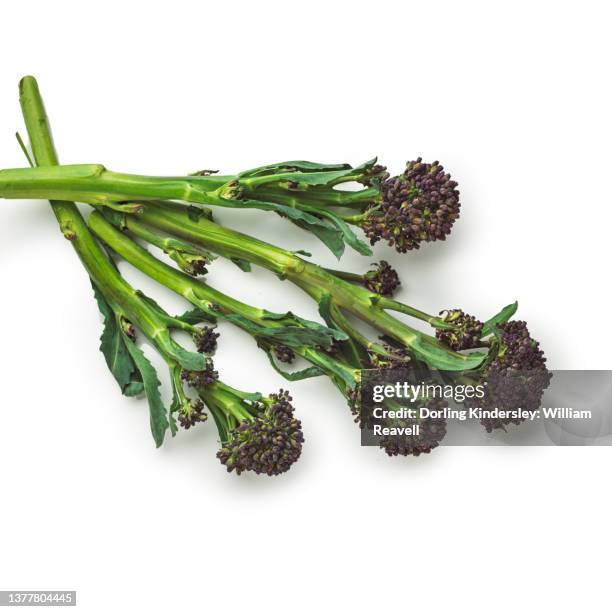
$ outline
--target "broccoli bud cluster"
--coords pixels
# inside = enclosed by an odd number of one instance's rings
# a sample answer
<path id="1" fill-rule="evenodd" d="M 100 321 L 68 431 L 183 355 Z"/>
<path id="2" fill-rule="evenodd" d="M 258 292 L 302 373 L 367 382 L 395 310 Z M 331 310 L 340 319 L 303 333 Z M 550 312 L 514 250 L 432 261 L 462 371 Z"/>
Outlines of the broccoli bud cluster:
<path id="1" fill-rule="evenodd" d="M 203 388 L 215 382 L 218 378 L 218 373 L 214 368 L 214 364 L 211 358 L 206 358 L 205 369 L 200 371 L 184 370 L 181 373 L 181 379 L 189 386 L 198 389 Z"/>
<path id="2" fill-rule="evenodd" d="M 453 224 L 459 216 L 460 206 L 457 184 L 437 161 L 430 164 L 419 159 L 408 162 L 403 174 L 386 180 L 381 184 L 382 202 L 378 207 L 373 208 L 363 224 L 363 228 L 372 245 L 383 238 L 400 253 L 419 248 L 421 243 L 445 239 L 450 234 Z"/>
<path id="3" fill-rule="evenodd" d="M 487 392 L 481 403 L 486 407 L 495 406 L 506 409 L 522 409 L 535 412 L 540 406 L 543 392 L 549 385 L 552 375 L 546 366 L 546 358 L 537 341 L 532 338 L 524 321 L 511 321 L 498 326 L 499 333 L 497 355 L 485 368 L 484 378 L 487 382 Z M 484 419 L 480 421 L 488 432 L 497 429 L 503 429 L 510 424 L 519 424 L 526 419 L 517 417 L 501 419 Z"/>
<path id="4" fill-rule="evenodd" d="M 400 285 L 399 277 L 397 273 L 387 261 L 381 261 L 377 264 L 372 264 L 377 268 L 364 274 L 364 286 L 369 290 L 380 295 L 387 297 L 391 297 Z"/>
<path id="5" fill-rule="evenodd" d="M 206 267 L 208 263 L 205 258 L 201 257 L 195 257 L 191 259 L 189 273 L 193 276 L 201 276 L 206 275 L 208 271 Z"/>
<path id="6" fill-rule="evenodd" d="M 216 455 L 229 472 L 234 471 L 238 474 L 244 471 L 252 471 L 257 474 L 278 475 L 287 471 L 300 457 L 304 440 L 301 422 L 294 417 L 291 397 L 287 391 L 280 390 L 278 394 L 270 395 L 267 402 L 257 404 L 257 415 L 253 420 L 245 419 L 231 432 L 229 438 Z"/>
<path id="7" fill-rule="evenodd" d="M 388 179 L 390 175 L 387 171 L 386 166 L 379 164 L 375 164 L 370 167 L 364 170 L 363 175 L 357 181 L 366 186 L 371 186 L 379 183 Z"/>
<path id="8" fill-rule="evenodd" d="M 217 339 L 221 334 L 214 332 L 214 328 L 205 325 L 202 329 L 198 328 L 194 333 L 194 342 L 195 342 L 197 351 L 204 354 L 213 354 L 217 348 Z"/>
<path id="9" fill-rule="evenodd" d="M 283 345 L 278 345 L 274 347 L 274 351 L 277 358 L 280 362 L 290 364 L 294 362 L 295 356 L 295 352 L 290 347 Z"/>
<path id="10" fill-rule="evenodd" d="M 436 338 L 454 350 L 457 351 L 475 348 L 479 345 L 484 324 L 473 316 L 465 313 L 459 309 L 451 309 L 440 312 L 443 322 L 453 325 L 455 329 L 436 329 Z"/>
<path id="11" fill-rule="evenodd" d="M 207 420 L 207 415 L 204 411 L 205 407 L 204 403 L 200 400 L 196 400 L 189 403 L 187 409 L 182 410 L 179 412 L 178 421 L 181 426 L 182 427 L 187 430 L 198 423 Z"/>

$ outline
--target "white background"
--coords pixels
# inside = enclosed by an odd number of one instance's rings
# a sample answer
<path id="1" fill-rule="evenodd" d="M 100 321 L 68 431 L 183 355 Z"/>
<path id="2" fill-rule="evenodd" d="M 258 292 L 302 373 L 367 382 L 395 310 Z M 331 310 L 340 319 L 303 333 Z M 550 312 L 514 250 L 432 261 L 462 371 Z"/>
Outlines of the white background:
<path id="1" fill-rule="evenodd" d="M 0 168 L 25 165 L 12 134 L 22 127 L 17 91 L 18 78 L 30 72 L 39 78 L 62 162 L 99 162 L 120 171 L 165 174 L 215 167 L 227 172 L 291 158 L 358 163 L 376 155 L 396 174 L 411 158 L 440 159 L 461 185 L 462 216 L 449 240 L 401 257 L 382 245 L 376 251 L 401 271 L 404 301 L 432 312 L 458 305 L 483 318 L 514 299 L 555 368 L 612 368 L 609 350 L 610 173 L 610 15 L 604 2 L 384 2 L 107 2 L 23 2 L 4 5 L 0 41 Z M 610 448 L 441 448 L 426 457 L 389 459 L 376 448 L 360 448 L 358 431 L 340 397 L 324 379 L 290 385 L 308 439 L 302 458 L 286 476 L 272 479 L 226 474 L 215 458 L 216 436 L 212 423 L 183 433 L 156 451 L 150 438 L 146 402 L 122 398 L 97 349 L 101 327 L 88 280 L 44 202 L 0 202 L 1 351 L 0 462 L 0 589 L 77 589 L 80 610 L 274 610 L 343 607 L 502 610 L 522 608 L 608 610 L 610 528 Z M 208 276 L 212 285 L 274 310 L 292 309 L 314 319 L 317 310 L 296 289 L 258 270 L 249 276 L 219 261 Z M 225 326 L 216 363 L 226 382 L 250 390 L 271 391 L 284 384 L 249 338 Z M 319 263 L 335 263 L 313 238 L 266 213 L 222 211 L 217 219 L 287 247 L 311 250 Z M 123 266 L 129 277 L 175 312 L 184 306 Z M 367 266 L 364 258 L 348 253 L 342 264 L 355 272 Z"/>

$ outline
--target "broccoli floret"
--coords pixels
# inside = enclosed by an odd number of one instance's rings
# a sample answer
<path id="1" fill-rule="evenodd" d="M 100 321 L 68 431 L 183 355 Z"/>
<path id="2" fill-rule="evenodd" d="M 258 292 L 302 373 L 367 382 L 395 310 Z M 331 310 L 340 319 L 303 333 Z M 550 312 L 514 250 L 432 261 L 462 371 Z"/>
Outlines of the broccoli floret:
<path id="1" fill-rule="evenodd" d="M 232 392 L 228 386 L 218 386 L 205 390 L 202 396 L 215 417 L 222 441 L 222 447 L 216 455 L 229 472 L 235 471 L 238 475 L 245 471 L 274 476 L 286 472 L 300 457 L 304 440 L 301 422 L 294 417 L 294 411 L 289 393 L 283 390 L 264 398 L 249 400 Z"/>
<path id="2" fill-rule="evenodd" d="M 398 176 L 386 179 L 381 185 L 382 195 L 382 204 L 371 207 L 371 213 L 361 225 L 372 244 L 384 239 L 400 253 L 419 248 L 421 243 L 445 239 L 450 233 L 453 225 L 459 216 L 460 206 L 457 184 L 437 161 L 432 163 L 423 163 L 420 157 L 415 161 L 408 162 L 404 173 Z"/>
<path id="3" fill-rule="evenodd" d="M 212 327 L 204 326 L 204 327 L 196 329 L 193 334 L 193 338 L 198 352 L 205 354 L 214 354 L 217 348 L 217 339 L 220 333 L 216 333 Z"/>
<path id="4" fill-rule="evenodd" d="M 456 351 L 470 349 L 478 347 L 480 342 L 484 324 L 473 316 L 465 313 L 459 309 L 450 309 L 440 312 L 443 322 L 452 325 L 453 329 L 436 329 L 436 335 L 437 339 Z"/>
<path id="5" fill-rule="evenodd" d="M 394 294 L 400 284 L 399 276 L 395 270 L 384 260 L 376 264 L 372 264 L 376 269 L 368 272 L 364 276 L 364 286 L 371 291 L 380 295 L 390 297 Z"/>
<path id="6" fill-rule="evenodd" d="M 282 345 L 276 345 L 274 348 L 274 352 L 278 360 L 283 363 L 291 364 L 295 359 L 295 352 L 289 347 Z"/>
<path id="7" fill-rule="evenodd" d="M 499 407 L 508 410 L 522 409 L 533 412 L 540 407 L 543 393 L 550 383 L 553 374 L 546 368 L 546 358 L 537 341 L 532 338 L 524 321 L 511 321 L 498 326 L 498 334 L 491 349 L 495 352 L 495 357 L 484 366 L 483 379 L 487 384 L 485 397 L 478 401 L 477 405 L 484 408 Z M 481 423 L 488 433 L 498 428 L 504 430 L 508 424 L 519 424 L 526 419 L 517 415 L 513 417 L 492 419 L 490 418 L 482 419 Z"/>
<path id="8" fill-rule="evenodd" d="M 218 380 L 218 373 L 214 368 L 214 364 L 211 358 L 206 358 L 205 369 L 198 371 L 183 370 L 181 373 L 181 379 L 189 386 L 198 389 L 208 386 Z"/>

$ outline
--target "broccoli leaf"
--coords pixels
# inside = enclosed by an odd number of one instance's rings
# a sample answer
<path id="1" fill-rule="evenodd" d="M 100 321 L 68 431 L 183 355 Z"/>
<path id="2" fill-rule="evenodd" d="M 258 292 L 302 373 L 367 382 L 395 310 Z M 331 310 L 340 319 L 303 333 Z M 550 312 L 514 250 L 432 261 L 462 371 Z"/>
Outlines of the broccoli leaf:
<path id="1" fill-rule="evenodd" d="M 327 347 L 331 346 L 333 340 L 343 341 L 348 339 L 347 334 L 335 326 L 327 327 L 316 322 L 301 318 L 291 312 L 283 313 L 274 313 L 266 310 L 261 318 L 265 320 L 272 320 L 281 321 L 290 326 L 307 329 L 320 334 L 323 341 L 319 342 L 315 346 L 323 346 Z"/>
<path id="2" fill-rule="evenodd" d="M 301 221 L 292 219 L 291 221 L 300 228 L 311 232 L 335 255 L 338 260 L 342 257 L 345 249 L 345 245 L 342 232 L 330 225 L 318 225 L 308 224 Z"/>
<path id="3" fill-rule="evenodd" d="M 331 314 L 331 297 L 332 297 L 330 293 L 325 293 L 319 301 L 319 312 L 321 316 L 328 326 L 331 327 L 337 328 L 337 326 L 333 320 Z"/>
<path id="4" fill-rule="evenodd" d="M 289 161 L 261 166 L 241 173 L 238 176 L 242 178 L 298 171 L 305 172 L 318 172 L 323 171 L 346 170 L 352 167 L 348 164 L 322 164 L 314 162 L 304 161 Z"/>
<path id="5" fill-rule="evenodd" d="M 252 268 L 250 262 L 247 261 L 243 259 L 237 258 L 230 258 L 231 261 L 244 272 L 251 272 Z"/>
<path id="6" fill-rule="evenodd" d="M 359 253 L 363 255 L 369 256 L 373 255 L 371 248 L 363 241 L 358 238 L 350 227 L 341 217 L 331 210 L 307 205 L 309 206 L 304 205 L 303 207 L 314 214 L 319 214 L 325 218 L 336 227 L 338 232 L 341 236 L 343 241 Z"/>
<path id="7" fill-rule="evenodd" d="M 204 322 L 215 323 L 217 319 L 199 308 L 195 308 L 188 311 L 179 316 L 173 317 L 177 320 L 193 325 Z"/>
<path id="8" fill-rule="evenodd" d="M 368 353 L 363 347 L 355 342 L 340 326 L 334 319 L 332 313 L 332 297 L 330 293 L 325 293 L 319 301 L 319 313 L 329 328 L 341 331 L 346 336 L 346 340 L 340 347 L 341 352 L 347 361 L 352 367 L 361 368 L 363 363 L 368 363 Z"/>
<path id="9" fill-rule="evenodd" d="M 265 351 L 272 366 L 277 372 L 287 380 L 293 382 L 320 376 L 325 374 L 325 372 L 315 365 L 296 372 L 288 372 L 280 368 L 275 361 L 271 352 L 268 348 L 260 347 Z"/>
<path id="10" fill-rule="evenodd" d="M 279 203 L 260 200 L 223 198 L 217 198 L 216 205 L 232 208 L 249 208 L 275 212 L 282 216 L 286 217 L 291 221 L 302 228 L 315 234 L 335 255 L 339 259 L 344 251 L 344 241 L 363 254 L 372 254 L 368 247 L 355 236 L 346 223 L 341 220 L 332 212 L 327 213 L 333 218 L 333 223 L 324 218 L 308 212 L 306 205 L 300 205 L 299 209 Z M 310 207 L 317 215 L 321 212 L 317 207 Z"/>
<path id="11" fill-rule="evenodd" d="M 431 337 L 419 332 L 414 331 L 415 336 L 411 341 L 407 342 L 407 348 L 419 359 L 424 360 L 431 368 L 448 371 L 460 371 L 472 369 L 479 367 L 485 360 L 487 354 L 480 352 L 475 352 L 466 354 L 462 354 L 450 351 L 439 345 L 437 341 Z"/>
<path id="12" fill-rule="evenodd" d="M 169 333 L 167 337 L 158 336 L 157 340 L 160 340 L 160 343 L 175 360 L 185 369 L 195 371 L 201 371 L 205 369 L 206 365 L 206 358 L 201 354 L 197 352 L 189 351 L 184 348 L 178 343 L 171 338 Z"/>
<path id="13" fill-rule="evenodd" d="M 187 206 L 187 215 L 191 221 L 198 222 L 200 218 L 204 216 L 207 219 L 212 220 L 212 212 L 210 209 L 198 206 L 192 205 Z"/>
<path id="14" fill-rule="evenodd" d="M 93 292 L 104 321 L 104 328 L 100 340 L 100 349 L 104 356 L 109 369 L 117 382 L 123 394 L 127 396 L 139 395 L 144 389 L 143 382 L 135 363 L 126 346 L 125 340 L 118 323 L 114 312 L 102 294 L 92 281 Z"/>
<path id="15" fill-rule="evenodd" d="M 178 431 L 177 421 L 174 415 L 180 409 L 181 401 L 176 388 L 172 384 L 172 400 L 168 416 L 169 427 L 172 437 L 174 437 Z"/>
<path id="16" fill-rule="evenodd" d="M 328 165 L 309 162 L 288 162 L 271 166 L 266 166 L 239 174 L 239 181 L 244 178 L 248 182 L 249 177 L 256 180 L 250 183 L 259 185 L 277 182 L 292 182 L 306 186 L 321 186 L 329 185 L 345 177 L 349 177 L 357 173 L 362 173 L 370 168 L 376 163 L 378 159 L 374 158 L 355 168 L 348 164 Z"/>
<path id="17" fill-rule="evenodd" d="M 151 431 L 157 448 L 160 447 L 164 441 L 165 432 L 170 426 L 167 416 L 167 411 L 163 403 L 159 390 L 160 383 L 155 369 L 146 357 L 141 349 L 139 348 L 123 334 L 126 346 L 142 378 L 145 392 L 149 406 Z"/>
<path id="18" fill-rule="evenodd" d="M 312 342 L 317 342 L 320 338 L 312 339 L 312 334 L 307 330 L 297 327 L 279 327 L 269 328 L 258 325 L 238 314 L 228 314 L 224 318 L 248 332 L 256 338 L 266 338 L 289 346 L 296 347 L 307 345 L 312 345 Z"/>
<path id="19" fill-rule="evenodd" d="M 485 322 L 481 333 L 481 337 L 485 337 L 494 331 L 495 328 L 499 325 L 507 322 L 516 312 L 518 308 L 518 302 L 511 303 L 505 307 L 497 314 Z"/>
<path id="20" fill-rule="evenodd" d="M 174 437 L 178 431 L 177 421 L 174 414 L 180 410 L 181 406 L 181 400 L 180 391 L 177 387 L 181 382 L 177 381 L 177 377 L 180 377 L 180 368 L 175 365 L 169 367 L 170 373 L 172 393 L 172 400 L 168 416 L 169 424 L 169 428 L 172 435 Z"/>
<path id="21" fill-rule="evenodd" d="M 183 367 L 189 370 L 200 371 L 205 368 L 206 362 L 204 356 L 199 353 L 187 350 L 178 343 L 173 340 L 169 332 L 166 328 L 160 329 L 154 338 L 150 338 L 155 345 L 163 350 L 173 358 Z M 169 315 L 156 301 L 140 291 L 137 291 L 138 296 L 146 302 L 149 306 L 155 310 L 160 317 L 170 323 L 174 318 Z"/>
<path id="22" fill-rule="evenodd" d="M 125 214 L 112 209 L 106 206 L 99 207 L 99 211 L 102 215 L 107 221 L 121 230 L 125 230 Z"/>
<path id="23" fill-rule="evenodd" d="M 295 182 L 299 185 L 310 186 L 325 186 L 350 175 L 355 171 L 351 168 L 347 168 L 342 170 L 338 170 L 305 172 L 298 172 L 284 173 L 278 177 L 283 181 Z M 275 177 L 270 177 L 270 182 L 277 180 Z"/>
<path id="24" fill-rule="evenodd" d="M 297 348 L 307 346 L 330 346 L 333 339 L 345 339 L 346 335 L 342 332 L 330 329 L 322 325 L 313 322 L 309 322 L 293 315 L 277 315 L 273 313 L 264 318 L 279 320 L 286 320 L 287 324 L 277 327 L 266 327 L 253 322 L 239 314 L 219 315 L 243 329 L 256 338 L 264 338 L 283 345 Z M 307 323 L 307 325 L 300 324 Z"/>

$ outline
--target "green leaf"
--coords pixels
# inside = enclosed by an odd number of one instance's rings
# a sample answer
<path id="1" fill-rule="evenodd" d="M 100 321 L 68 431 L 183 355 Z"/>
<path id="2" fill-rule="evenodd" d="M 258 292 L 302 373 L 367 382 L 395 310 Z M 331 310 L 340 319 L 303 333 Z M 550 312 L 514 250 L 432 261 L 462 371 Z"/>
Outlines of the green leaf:
<path id="1" fill-rule="evenodd" d="M 247 171 L 238 175 L 238 181 L 248 185 L 253 188 L 274 184 L 291 182 L 297 184 L 299 188 L 318 186 L 333 186 L 344 179 L 349 180 L 352 176 L 365 174 L 376 164 L 377 158 L 374 158 L 355 168 L 348 164 L 321 164 L 303 161 L 286 162 L 264 166 Z"/>
<path id="2" fill-rule="evenodd" d="M 316 207 L 308 205 L 303 207 L 314 214 L 320 214 L 336 227 L 344 242 L 362 255 L 370 256 L 374 253 L 369 246 L 363 241 L 359 239 L 350 227 L 341 217 L 331 210 L 320 207 Z"/>
<path id="3" fill-rule="evenodd" d="M 208 218 L 207 212 L 210 213 L 207 209 L 193 205 L 189 205 L 187 208 L 187 214 L 190 220 L 195 221 L 193 222 L 198 222 L 201 217 L 204 216 Z"/>
<path id="4" fill-rule="evenodd" d="M 257 338 L 265 338 L 275 343 L 296 348 L 307 346 L 329 346 L 333 337 L 336 332 L 323 326 L 312 328 L 292 325 L 288 325 L 280 327 L 265 327 L 252 322 L 241 315 L 237 314 L 227 314 L 223 318 L 238 326 Z"/>
<path id="5" fill-rule="evenodd" d="M 460 371 L 474 369 L 480 366 L 484 361 L 487 355 L 481 352 L 474 352 L 466 354 L 459 353 L 446 349 L 433 338 L 419 332 L 415 332 L 416 338 L 406 346 L 414 354 L 416 358 L 424 362 L 433 368 L 445 371 Z"/>
<path id="6" fill-rule="evenodd" d="M 125 219 L 125 214 L 112 209 L 106 206 L 99 207 L 99 211 L 106 220 L 113 225 L 119 229 L 124 230 L 126 226 Z"/>
<path id="7" fill-rule="evenodd" d="M 292 315 L 297 322 L 312 331 L 318 332 L 329 340 L 327 344 L 319 343 L 319 346 L 332 346 L 332 340 L 340 341 L 344 341 L 348 339 L 348 335 L 343 331 L 338 328 L 325 326 L 310 320 L 304 319 L 296 315 Z"/>
<path id="8" fill-rule="evenodd" d="M 357 237 L 356 235 L 347 223 L 339 217 L 336 218 L 336 223 L 342 234 L 344 240 L 349 246 L 362 255 L 368 256 L 372 256 L 373 252 L 367 243 Z M 329 219 L 332 215 L 337 216 L 329 210 L 326 214 Z"/>
<path id="9" fill-rule="evenodd" d="M 173 394 L 172 401 L 168 415 L 169 428 L 172 436 L 174 437 L 178 431 L 178 427 L 176 419 L 174 415 L 180 409 L 181 403 L 180 397 L 173 384 L 172 389 Z"/>
<path id="10" fill-rule="evenodd" d="M 377 157 L 375 157 L 371 159 L 354 168 L 353 173 L 368 171 L 377 163 Z"/>
<path id="11" fill-rule="evenodd" d="M 346 341 L 341 344 L 340 349 L 345 359 L 351 366 L 359 369 L 363 367 L 363 364 L 369 362 L 367 350 L 362 346 L 354 341 L 340 326 L 334 319 L 332 313 L 332 295 L 326 292 L 319 301 L 319 313 L 329 328 L 335 329 L 340 331 L 346 335 Z"/>
<path id="12" fill-rule="evenodd" d="M 371 254 L 367 245 L 359 246 L 359 239 L 353 234 L 348 225 L 340 220 L 340 224 L 331 222 L 308 212 L 305 205 L 300 205 L 299 209 L 279 203 L 260 200 L 242 199 L 218 198 L 215 204 L 230 208 L 249 208 L 275 212 L 287 218 L 302 228 L 315 234 L 334 254 L 338 259 L 343 254 L 345 241 L 358 251 L 365 253 L 364 248 Z M 318 214 L 319 208 L 311 207 Z M 336 214 L 330 213 L 336 218 Z"/>
<path id="13" fill-rule="evenodd" d="M 351 372 L 346 370 L 342 363 L 333 357 L 320 353 L 318 356 L 319 362 L 323 362 L 323 364 L 319 363 L 319 367 L 325 371 L 330 376 L 337 379 L 343 380 L 351 389 L 356 387 L 357 383 Z"/>
<path id="14" fill-rule="evenodd" d="M 327 347 L 331 346 L 333 340 L 342 341 L 349 339 L 346 333 L 335 326 L 331 326 L 327 327 L 311 320 L 301 318 L 291 312 L 283 313 L 274 313 L 266 310 L 262 316 L 262 320 L 273 320 L 283 322 L 287 328 L 304 328 L 320 335 L 321 341 L 314 346 L 323 346 Z"/>
<path id="15" fill-rule="evenodd" d="M 162 401 L 159 389 L 160 383 L 155 370 L 140 348 L 137 347 L 135 343 L 126 338 L 126 346 L 142 378 L 145 392 L 149 406 L 151 431 L 157 448 L 160 447 L 164 441 L 165 432 L 170 426 L 167 416 L 167 411 Z"/>
<path id="16" fill-rule="evenodd" d="M 160 348 L 172 357 L 184 368 L 189 370 L 200 371 L 205 369 L 206 363 L 206 359 L 202 354 L 187 350 L 174 340 L 167 328 L 159 329 L 155 338 L 151 339 L 158 348 Z M 140 291 L 137 291 L 138 296 L 149 304 L 148 305 L 156 311 L 159 317 L 169 323 L 174 319 L 152 298 Z"/>
<path id="17" fill-rule="evenodd" d="M 169 367 L 172 392 L 172 400 L 168 416 L 169 424 L 169 428 L 172 435 L 174 437 L 178 431 L 178 426 L 174 414 L 180 410 L 182 405 L 182 388 L 178 388 L 181 384 L 180 377 L 180 367 L 174 364 Z"/>
<path id="18" fill-rule="evenodd" d="M 104 356 L 108 367 L 118 384 L 123 394 L 129 396 L 139 395 L 144 389 L 143 383 L 138 370 L 126 346 L 126 341 L 118 323 L 116 315 L 100 291 L 92 282 L 94 295 L 103 318 L 104 329 L 100 339 L 100 349 Z"/>
<path id="19" fill-rule="evenodd" d="M 312 233 L 335 255 L 338 260 L 342 257 L 345 249 L 345 244 L 342 233 L 337 229 L 330 225 L 315 225 L 292 219 L 291 221 L 300 228 Z"/>
<path id="20" fill-rule="evenodd" d="M 238 178 L 242 178 L 298 171 L 304 172 L 323 171 L 329 171 L 346 170 L 352 167 L 348 164 L 322 164 L 314 162 L 304 161 L 287 161 L 274 164 L 265 165 L 240 173 Z"/>
<path id="21" fill-rule="evenodd" d="M 516 312 L 518 308 L 518 302 L 511 303 L 505 307 L 498 313 L 484 323 L 481 335 L 483 338 L 492 333 L 497 326 L 507 322 Z"/>
<path id="22" fill-rule="evenodd" d="M 123 394 L 129 397 L 133 397 L 141 395 L 144 391 L 144 386 L 140 376 L 140 372 L 136 369 L 134 376 L 134 380 L 127 385 L 123 390 Z"/>
<path id="23" fill-rule="evenodd" d="M 173 358 L 185 369 L 195 371 L 201 371 L 205 369 L 206 365 L 206 357 L 198 352 L 188 351 L 168 335 L 169 339 L 165 347 Z"/>
<path id="24" fill-rule="evenodd" d="M 265 351 L 272 366 L 277 372 L 287 380 L 293 382 L 320 376 L 325 375 L 325 372 L 315 365 L 296 372 L 288 372 L 280 368 L 275 361 L 270 350 L 262 347 L 264 351 Z"/>
<path id="25" fill-rule="evenodd" d="M 194 309 L 187 311 L 181 315 L 174 317 L 178 320 L 192 325 L 196 325 L 203 322 L 215 323 L 217 319 L 199 308 L 194 308 Z"/>
<path id="26" fill-rule="evenodd" d="M 230 258 L 230 260 L 244 272 L 251 272 L 252 268 L 251 263 L 243 259 L 237 258 Z"/>
<path id="27" fill-rule="evenodd" d="M 162 318 L 171 318 L 169 314 L 152 298 L 147 295 L 140 290 L 136 290 L 136 294 L 151 307 L 156 310 L 158 315 Z"/>

